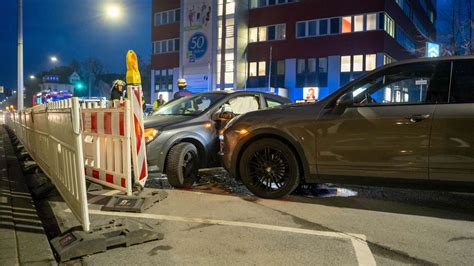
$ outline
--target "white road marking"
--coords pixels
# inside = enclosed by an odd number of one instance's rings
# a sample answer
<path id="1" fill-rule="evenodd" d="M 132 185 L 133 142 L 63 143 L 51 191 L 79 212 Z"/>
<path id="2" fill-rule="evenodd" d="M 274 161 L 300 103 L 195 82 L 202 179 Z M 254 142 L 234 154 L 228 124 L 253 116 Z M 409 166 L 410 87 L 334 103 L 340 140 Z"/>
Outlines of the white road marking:
<path id="1" fill-rule="evenodd" d="M 349 239 L 354 247 L 356 257 L 359 265 L 369 266 L 376 265 L 375 259 L 368 245 L 365 235 L 355 234 L 350 234 L 335 232 L 321 231 L 306 229 L 271 225 L 254 223 L 230 221 L 198 218 L 191 218 L 175 216 L 141 213 L 110 212 L 97 210 L 89 210 L 89 214 L 125 217 L 140 218 L 173 221 L 217 225 L 241 227 L 260 229 L 292 233 L 329 237 Z M 71 212 L 68 208 L 67 212 Z"/>

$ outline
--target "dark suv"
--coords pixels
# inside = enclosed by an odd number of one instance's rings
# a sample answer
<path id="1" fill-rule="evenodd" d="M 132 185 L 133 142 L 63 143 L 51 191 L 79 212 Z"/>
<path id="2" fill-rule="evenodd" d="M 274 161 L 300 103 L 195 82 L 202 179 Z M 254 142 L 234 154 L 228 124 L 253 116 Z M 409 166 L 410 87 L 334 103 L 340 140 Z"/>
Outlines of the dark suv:
<path id="1" fill-rule="evenodd" d="M 453 58 L 411 60 L 386 66 L 348 84 L 319 102 L 307 105 L 292 105 L 274 109 L 248 113 L 229 122 L 221 138 L 221 152 L 224 167 L 235 177 L 240 179 L 256 195 L 267 198 L 277 198 L 292 192 L 301 182 L 312 183 L 326 182 L 377 185 L 415 186 L 419 188 L 474 191 L 474 57 L 458 57 Z"/>
<path id="2" fill-rule="evenodd" d="M 173 101 L 167 104 L 154 113 L 145 120 L 145 137 L 147 145 L 147 160 L 150 165 L 157 166 L 159 172 L 166 173 L 170 184 L 176 187 L 185 187 L 193 184 L 196 179 L 199 168 L 218 166 L 218 154 L 219 144 L 217 132 L 224 126 L 227 121 L 238 115 L 253 111 L 290 103 L 289 99 L 274 95 L 264 93 L 247 91 L 233 92 L 226 91 L 222 92 L 216 91 L 207 93 L 196 94 Z"/>

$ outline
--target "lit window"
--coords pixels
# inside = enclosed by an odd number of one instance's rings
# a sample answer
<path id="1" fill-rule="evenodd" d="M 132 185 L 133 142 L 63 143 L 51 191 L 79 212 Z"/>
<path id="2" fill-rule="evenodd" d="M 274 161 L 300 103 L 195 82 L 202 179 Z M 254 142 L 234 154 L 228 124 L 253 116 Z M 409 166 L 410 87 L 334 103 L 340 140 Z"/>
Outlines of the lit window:
<path id="1" fill-rule="evenodd" d="M 363 71 L 363 55 L 355 55 L 353 58 L 353 71 L 355 72 L 359 72 Z"/>
<path id="2" fill-rule="evenodd" d="M 234 60 L 234 53 L 232 52 L 227 52 L 225 55 L 225 59 L 226 61 L 233 60 Z"/>
<path id="3" fill-rule="evenodd" d="M 365 60 L 365 70 L 367 71 L 371 71 L 375 69 L 376 67 L 376 54 L 367 54 Z"/>
<path id="4" fill-rule="evenodd" d="M 249 76 L 253 77 L 257 76 L 257 63 L 255 62 L 251 62 L 249 65 Z"/>
<path id="5" fill-rule="evenodd" d="M 225 49 L 233 49 L 234 47 L 234 38 L 232 37 L 230 38 L 226 38 Z"/>
<path id="6" fill-rule="evenodd" d="M 229 60 L 225 62 L 225 72 L 233 72 L 234 70 L 234 62 L 233 60 Z"/>
<path id="7" fill-rule="evenodd" d="M 343 17 L 342 20 L 342 33 L 347 33 L 352 32 L 352 17 L 348 16 L 350 17 Z"/>
<path id="8" fill-rule="evenodd" d="M 265 61 L 261 61 L 260 63 L 259 61 L 258 68 L 258 76 L 265 76 L 266 74 L 266 63 Z"/>
<path id="9" fill-rule="evenodd" d="M 351 56 L 341 56 L 341 72 L 351 72 Z"/>
<path id="10" fill-rule="evenodd" d="M 235 13 L 235 2 L 231 3 L 227 3 L 226 8 L 226 15 L 230 15 Z"/>
<path id="11" fill-rule="evenodd" d="M 364 30 L 364 16 L 362 15 L 357 15 L 359 16 L 354 16 L 354 32 L 359 32 Z"/>
<path id="12" fill-rule="evenodd" d="M 366 30 L 368 31 L 372 30 L 376 30 L 376 26 L 377 14 L 373 13 L 375 14 L 368 14 L 367 17 L 367 21 Z"/>
<path id="13" fill-rule="evenodd" d="M 233 84 L 234 82 L 234 72 L 227 72 L 229 73 L 225 73 L 225 83 L 228 84 Z"/>
<path id="14" fill-rule="evenodd" d="M 258 28 L 256 27 L 252 28 L 250 28 L 249 31 L 249 42 L 258 42 Z"/>
<path id="15" fill-rule="evenodd" d="M 266 41 L 267 39 L 267 28 L 265 27 L 260 27 L 258 28 L 259 32 L 259 41 Z"/>
<path id="16" fill-rule="evenodd" d="M 391 17 L 386 14 L 385 15 L 385 26 L 384 28 L 385 30 L 390 36 L 395 37 L 395 25 L 394 21 Z"/>

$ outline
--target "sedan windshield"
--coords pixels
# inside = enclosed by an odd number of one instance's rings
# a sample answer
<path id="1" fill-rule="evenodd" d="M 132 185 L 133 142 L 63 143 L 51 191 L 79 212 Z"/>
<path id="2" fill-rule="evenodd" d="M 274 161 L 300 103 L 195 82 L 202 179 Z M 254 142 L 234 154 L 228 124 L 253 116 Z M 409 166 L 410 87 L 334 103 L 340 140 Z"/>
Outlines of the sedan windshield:
<path id="1" fill-rule="evenodd" d="M 206 111 L 216 103 L 226 96 L 224 95 L 208 94 L 195 95 L 184 97 L 170 102 L 153 113 L 153 115 L 185 115 L 196 116 Z"/>

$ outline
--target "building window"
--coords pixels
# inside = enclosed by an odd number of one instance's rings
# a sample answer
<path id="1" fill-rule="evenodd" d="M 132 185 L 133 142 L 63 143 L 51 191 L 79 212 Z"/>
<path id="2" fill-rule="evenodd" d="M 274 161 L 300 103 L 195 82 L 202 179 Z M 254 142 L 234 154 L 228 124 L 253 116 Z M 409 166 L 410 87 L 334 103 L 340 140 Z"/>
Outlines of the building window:
<path id="1" fill-rule="evenodd" d="M 298 22 L 297 25 L 297 37 L 305 37 L 306 35 L 306 22 Z"/>
<path id="2" fill-rule="evenodd" d="M 180 20 L 180 9 L 172 9 L 174 10 L 169 10 L 155 13 L 154 18 L 154 24 L 157 28 L 157 26 L 169 24 L 179 22 Z"/>
<path id="3" fill-rule="evenodd" d="M 249 76 L 252 77 L 256 77 L 257 75 L 257 62 L 250 62 L 249 65 Z"/>
<path id="4" fill-rule="evenodd" d="M 392 57 L 388 55 L 384 54 L 384 59 L 383 57 L 384 61 L 384 65 L 386 65 L 392 63 L 394 61 Z"/>
<path id="5" fill-rule="evenodd" d="M 371 71 L 375 69 L 376 67 L 376 54 L 367 54 L 365 57 L 365 70 L 367 71 Z"/>
<path id="6" fill-rule="evenodd" d="M 319 20 L 319 35 L 327 35 L 328 33 L 328 20 L 326 19 L 321 19 L 323 20 Z"/>
<path id="7" fill-rule="evenodd" d="M 297 2 L 297 0 L 250 0 L 250 7 L 251 9 L 255 8 L 259 8 L 277 5 L 292 3 Z"/>
<path id="8" fill-rule="evenodd" d="M 357 15 L 359 16 L 354 16 L 354 32 L 359 32 L 364 31 L 364 15 Z"/>
<path id="9" fill-rule="evenodd" d="M 171 69 L 165 69 L 161 70 L 155 70 L 155 92 L 165 92 L 172 91 L 173 89 L 173 70 Z"/>
<path id="10" fill-rule="evenodd" d="M 394 38 L 395 38 L 395 25 L 394 21 L 391 17 L 386 14 L 385 15 L 384 26 L 384 30 L 391 36 Z"/>
<path id="11" fill-rule="evenodd" d="M 250 43 L 254 42 L 258 42 L 258 28 L 256 27 L 252 28 L 250 28 L 249 31 L 249 41 Z"/>
<path id="12" fill-rule="evenodd" d="M 265 76 L 266 74 L 266 62 L 264 61 L 262 61 L 258 63 L 258 76 Z"/>
<path id="13" fill-rule="evenodd" d="M 299 59 L 297 61 L 297 87 L 327 87 L 328 73 L 328 67 L 327 63 L 328 61 L 326 57 L 321 58 L 317 58 Z"/>
<path id="14" fill-rule="evenodd" d="M 170 53 L 175 52 L 179 52 L 179 39 L 171 39 L 167 40 L 162 40 L 154 42 L 153 49 L 153 53 L 155 54 Z"/>
<path id="15" fill-rule="evenodd" d="M 351 56 L 341 56 L 341 72 L 351 72 Z"/>
<path id="16" fill-rule="evenodd" d="M 286 25 L 284 24 L 280 24 L 276 25 L 265 26 L 250 28 L 249 31 L 249 41 L 252 42 L 261 42 L 265 41 L 282 40 L 286 38 Z"/>
<path id="17" fill-rule="evenodd" d="M 265 27 L 260 27 L 258 28 L 259 34 L 259 41 L 266 41 L 267 39 L 267 28 Z"/>
<path id="18" fill-rule="evenodd" d="M 339 34 L 340 32 L 340 18 L 332 18 L 330 21 L 330 33 L 333 34 Z"/>
<path id="19" fill-rule="evenodd" d="M 349 17 L 343 17 L 342 20 L 342 33 L 347 33 L 352 32 L 352 17 L 348 16 Z"/>
<path id="20" fill-rule="evenodd" d="M 363 61 L 364 56 L 362 55 L 354 55 L 353 58 L 353 71 L 356 72 L 362 72 L 364 68 L 362 67 L 364 66 Z"/>
<path id="21" fill-rule="evenodd" d="M 375 30 L 377 29 L 376 25 L 377 21 L 377 14 L 375 13 L 371 14 L 367 14 L 366 19 L 366 30 L 368 31 Z"/>

